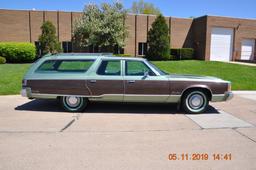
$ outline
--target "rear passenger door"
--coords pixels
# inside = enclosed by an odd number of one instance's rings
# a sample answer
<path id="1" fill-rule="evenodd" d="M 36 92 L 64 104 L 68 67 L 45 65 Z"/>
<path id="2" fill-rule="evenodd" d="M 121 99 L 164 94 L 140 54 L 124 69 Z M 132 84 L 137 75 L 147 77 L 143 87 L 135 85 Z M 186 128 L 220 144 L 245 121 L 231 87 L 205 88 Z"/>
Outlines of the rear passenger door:
<path id="1" fill-rule="evenodd" d="M 122 102 L 123 100 L 124 86 L 122 73 L 121 64 L 121 60 L 110 60 L 104 59 L 102 60 L 101 60 L 98 66 L 94 75 L 90 76 L 88 81 L 87 79 L 87 85 L 91 92 L 94 100 L 105 101 L 118 101 Z"/>

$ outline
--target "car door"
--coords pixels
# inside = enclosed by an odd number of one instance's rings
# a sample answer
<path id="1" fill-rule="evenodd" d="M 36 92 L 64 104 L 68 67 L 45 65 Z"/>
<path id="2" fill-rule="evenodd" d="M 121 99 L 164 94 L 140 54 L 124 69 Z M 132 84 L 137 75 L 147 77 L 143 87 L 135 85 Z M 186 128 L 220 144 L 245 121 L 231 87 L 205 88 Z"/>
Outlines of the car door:
<path id="1" fill-rule="evenodd" d="M 169 84 L 168 79 L 167 79 L 162 76 L 157 75 L 144 61 L 138 60 L 126 60 L 124 66 L 125 70 L 124 77 L 124 85 L 125 89 L 124 100 L 126 102 L 165 102 L 167 99 L 169 95 Z"/>
<path id="2" fill-rule="evenodd" d="M 98 66 L 95 72 L 91 75 L 87 81 L 87 85 L 90 90 L 92 97 L 93 100 L 106 101 L 118 101 L 122 102 L 123 100 L 124 89 L 124 85 L 121 66 L 121 60 L 114 60 L 104 59 L 100 61 Z"/>

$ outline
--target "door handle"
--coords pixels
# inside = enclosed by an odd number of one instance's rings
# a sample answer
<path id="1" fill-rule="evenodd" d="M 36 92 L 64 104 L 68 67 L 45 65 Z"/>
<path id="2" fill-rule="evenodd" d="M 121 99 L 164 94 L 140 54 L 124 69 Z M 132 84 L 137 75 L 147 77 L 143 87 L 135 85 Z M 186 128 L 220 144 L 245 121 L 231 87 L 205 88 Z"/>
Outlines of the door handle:
<path id="1" fill-rule="evenodd" d="M 90 83 L 96 83 L 96 80 L 90 80 Z"/>
<path id="2" fill-rule="evenodd" d="M 135 80 L 128 80 L 128 83 L 135 83 Z"/>

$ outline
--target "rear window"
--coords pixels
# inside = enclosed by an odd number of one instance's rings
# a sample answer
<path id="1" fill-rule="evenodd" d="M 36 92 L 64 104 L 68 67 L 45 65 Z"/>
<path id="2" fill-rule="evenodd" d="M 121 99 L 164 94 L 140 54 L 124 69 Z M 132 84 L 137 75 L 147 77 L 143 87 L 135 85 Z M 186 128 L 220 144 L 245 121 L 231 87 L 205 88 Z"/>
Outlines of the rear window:
<path id="1" fill-rule="evenodd" d="M 93 64 L 94 60 L 47 60 L 39 66 L 39 67 L 36 71 L 40 72 L 49 71 L 69 72 L 86 72 L 90 67 Z"/>

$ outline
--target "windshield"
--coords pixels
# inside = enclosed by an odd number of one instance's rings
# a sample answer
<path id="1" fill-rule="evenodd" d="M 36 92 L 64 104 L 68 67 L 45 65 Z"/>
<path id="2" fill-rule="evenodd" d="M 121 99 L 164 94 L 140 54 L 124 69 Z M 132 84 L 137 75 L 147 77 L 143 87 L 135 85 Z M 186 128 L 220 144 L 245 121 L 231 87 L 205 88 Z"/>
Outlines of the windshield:
<path id="1" fill-rule="evenodd" d="M 149 61 L 147 61 L 149 65 L 155 69 L 160 75 L 167 75 L 170 73 L 167 73 L 164 71 L 160 69 L 152 63 Z"/>

